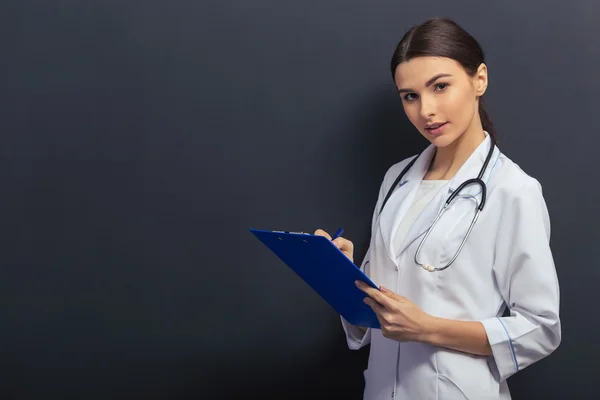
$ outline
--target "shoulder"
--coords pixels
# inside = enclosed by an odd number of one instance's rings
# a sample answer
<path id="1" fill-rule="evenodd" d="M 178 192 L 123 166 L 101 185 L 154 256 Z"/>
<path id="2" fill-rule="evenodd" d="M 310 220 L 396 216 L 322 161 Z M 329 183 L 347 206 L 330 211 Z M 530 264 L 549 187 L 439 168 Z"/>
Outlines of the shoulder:
<path id="1" fill-rule="evenodd" d="M 526 172 L 515 162 L 502 152 L 500 155 L 489 179 L 490 195 L 499 196 L 503 203 L 508 206 L 531 205 L 541 205 L 545 206 L 543 195 L 543 190 L 540 181 Z"/>
<path id="2" fill-rule="evenodd" d="M 520 166 L 505 155 L 501 153 L 498 161 L 497 172 L 490 177 L 488 187 L 488 198 L 494 203 L 497 208 L 502 226 L 511 231 L 520 230 L 527 232 L 526 236 L 542 240 L 549 240 L 551 232 L 551 221 L 549 209 L 543 194 L 542 185 L 539 180 L 525 172 Z"/>

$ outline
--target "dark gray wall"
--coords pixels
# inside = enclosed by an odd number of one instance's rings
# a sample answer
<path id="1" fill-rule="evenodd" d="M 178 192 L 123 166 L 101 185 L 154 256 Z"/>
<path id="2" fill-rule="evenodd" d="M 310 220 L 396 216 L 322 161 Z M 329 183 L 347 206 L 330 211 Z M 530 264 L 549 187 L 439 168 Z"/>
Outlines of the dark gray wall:
<path id="1" fill-rule="evenodd" d="M 0 5 L 0 181 L 2 188 L 0 203 L 0 317 L 0 397 L 18 399 L 47 398 L 186 398 L 223 399 L 275 394 L 287 399 L 361 397 L 367 351 L 349 352 L 336 314 L 247 231 L 248 227 L 314 231 L 318 226 L 332 231 L 341 225 L 356 244 L 358 262 L 366 250 L 371 214 L 383 173 L 392 164 L 427 145 L 406 121 L 387 69 L 393 47 L 408 27 L 432 16 L 452 16 L 478 38 L 487 52 L 490 77 L 488 105 L 499 132 L 502 150 L 542 183 L 553 223 L 552 243 L 562 289 L 563 344 L 553 356 L 511 378 L 514 399 L 597 398 L 598 357 L 599 254 L 597 173 L 600 6 L 595 0 L 474 2 L 468 1 L 190 1 L 65 1 L 3 0 Z"/>

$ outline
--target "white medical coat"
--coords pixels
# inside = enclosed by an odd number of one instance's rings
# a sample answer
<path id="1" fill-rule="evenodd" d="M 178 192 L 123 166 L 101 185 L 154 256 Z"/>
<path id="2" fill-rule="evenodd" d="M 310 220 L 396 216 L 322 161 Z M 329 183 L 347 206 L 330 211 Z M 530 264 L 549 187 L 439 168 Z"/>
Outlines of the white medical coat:
<path id="1" fill-rule="evenodd" d="M 479 321 L 484 325 L 493 353 L 490 357 L 478 356 L 421 343 L 396 341 L 385 338 L 379 329 L 368 329 L 365 335 L 342 318 L 342 322 L 350 349 L 358 349 L 370 343 L 368 367 L 365 371 L 364 400 L 405 399 L 409 400 L 510 399 L 507 378 L 553 352 L 561 342 L 561 328 L 559 316 L 559 286 L 549 243 L 551 225 L 539 182 L 528 175 L 496 148 L 482 178 L 487 185 L 487 198 L 485 206 L 458 258 L 447 270 L 430 273 L 414 263 L 415 252 L 425 232 L 450 194 L 465 180 L 477 177 L 487 155 L 491 141 L 486 132 L 486 138 L 472 154 L 455 176 L 425 208 L 412 227 L 400 249 L 394 249 L 394 236 L 400 222 L 414 200 L 414 196 L 435 152 L 435 147 L 430 145 L 409 170 L 379 215 L 379 211 L 387 191 L 412 157 L 393 165 L 385 175 L 373 216 L 371 241 L 361 268 L 378 285 L 382 285 L 407 298 L 431 315 L 449 319 Z M 436 266 L 444 265 L 455 253 L 471 222 L 475 209 L 472 196 L 481 201 L 481 191 L 479 185 L 471 185 L 461 191 L 461 195 L 438 222 L 421 250 L 419 261 Z M 501 317 L 508 304 L 511 316 Z"/>

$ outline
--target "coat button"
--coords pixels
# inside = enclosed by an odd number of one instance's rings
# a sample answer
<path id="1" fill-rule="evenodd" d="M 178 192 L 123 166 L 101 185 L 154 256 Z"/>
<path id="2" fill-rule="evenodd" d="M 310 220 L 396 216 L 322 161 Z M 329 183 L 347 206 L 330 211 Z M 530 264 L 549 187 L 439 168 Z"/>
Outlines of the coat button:
<path id="1" fill-rule="evenodd" d="M 395 270 L 398 271 L 399 270 L 398 266 L 395 266 Z"/>

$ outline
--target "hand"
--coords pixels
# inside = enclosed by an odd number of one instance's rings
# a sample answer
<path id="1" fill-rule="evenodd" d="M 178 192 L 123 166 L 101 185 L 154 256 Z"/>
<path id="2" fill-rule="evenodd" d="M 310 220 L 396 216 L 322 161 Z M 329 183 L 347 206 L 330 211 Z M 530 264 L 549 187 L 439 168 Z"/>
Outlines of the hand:
<path id="1" fill-rule="evenodd" d="M 354 246 L 352 242 L 342 237 L 339 237 L 332 241 L 353 263 L 353 256 Z M 331 240 L 332 238 L 325 230 L 317 229 L 314 234 L 319 236 L 323 236 Z"/>
<path id="2" fill-rule="evenodd" d="M 419 307 L 405 298 L 383 287 L 378 290 L 362 282 L 357 281 L 356 286 L 368 295 L 363 301 L 371 307 L 376 314 L 381 326 L 381 330 L 384 337 L 401 342 L 410 341 L 424 341 L 428 329 L 434 318 L 420 309 Z"/>

